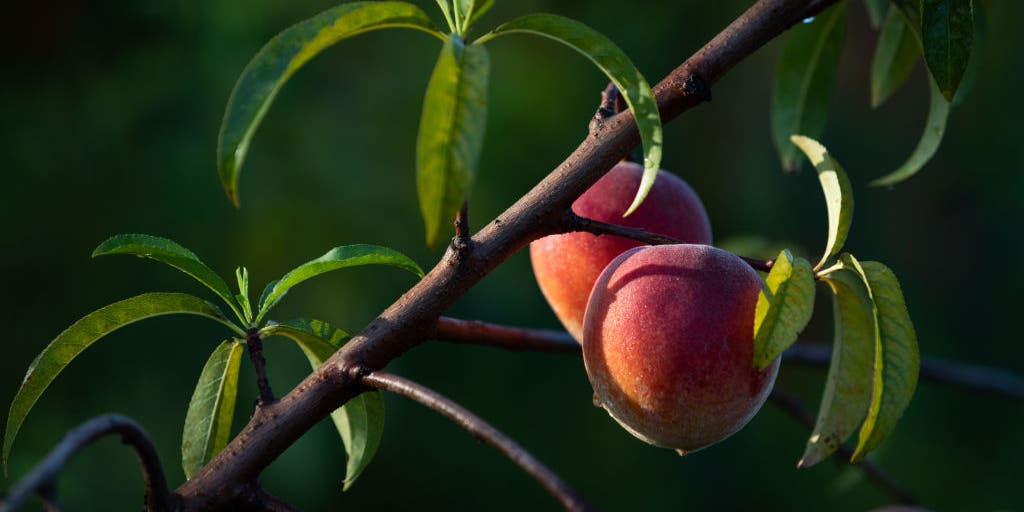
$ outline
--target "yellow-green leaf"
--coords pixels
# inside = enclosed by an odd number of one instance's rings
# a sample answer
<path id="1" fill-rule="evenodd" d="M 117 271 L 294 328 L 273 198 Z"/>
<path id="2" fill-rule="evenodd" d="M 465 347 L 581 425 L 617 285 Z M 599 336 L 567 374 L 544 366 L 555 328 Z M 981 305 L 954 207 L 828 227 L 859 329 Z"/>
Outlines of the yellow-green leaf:
<path id="1" fill-rule="evenodd" d="M 505 23 L 479 39 L 479 44 L 499 36 L 512 33 L 525 33 L 543 36 L 569 46 L 585 56 L 600 68 L 617 87 L 635 117 L 642 142 L 644 154 L 644 173 L 636 196 L 624 216 L 628 216 L 643 202 L 654 183 L 661 162 L 663 138 L 661 121 L 656 101 L 648 83 L 623 51 L 605 36 L 586 25 L 572 19 L 550 14 L 530 14 Z"/>
<path id="2" fill-rule="evenodd" d="M 306 63 L 326 48 L 342 40 L 373 30 L 395 27 L 403 27 L 419 30 L 443 39 L 427 15 L 417 6 L 405 2 L 384 1 L 380 2 L 355 2 L 339 5 L 293 26 L 277 35 L 259 51 L 243 71 L 230 96 L 220 131 L 217 150 L 218 170 L 222 184 L 228 196 L 238 206 L 238 178 L 253 135 L 277 94 L 289 78 Z"/>
<path id="3" fill-rule="evenodd" d="M 895 9 L 891 9 L 885 18 L 871 64 L 871 107 L 877 108 L 905 83 L 921 54 L 921 47 L 912 30 L 906 24 L 905 17 Z"/>
<path id="4" fill-rule="evenodd" d="M 871 182 L 871 186 L 890 186 L 906 180 L 913 176 L 927 164 L 937 151 L 943 138 L 950 108 L 950 105 L 932 80 L 928 80 L 931 90 L 931 99 L 930 108 L 924 132 L 921 137 L 917 146 L 906 162 L 892 173 Z"/>
<path id="5" fill-rule="evenodd" d="M 857 462 L 875 448 L 890 434 L 912 398 L 918 378 L 920 358 L 916 335 L 897 279 L 890 269 L 877 262 L 858 262 L 852 255 L 844 254 L 841 259 L 843 266 L 856 272 L 865 284 L 873 305 L 872 310 L 875 326 L 872 395 L 866 418 L 860 430 L 857 447 L 850 461 Z"/>
<path id="6" fill-rule="evenodd" d="M 210 356 L 203 368 L 189 404 L 183 431 L 182 450 L 182 463 L 186 478 L 190 478 L 225 447 L 229 439 L 236 402 L 239 371 L 244 345 L 236 340 L 229 340 L 221 343 Z"/>
<path id="7" fill-rule="evenodd" d="M 421 210 L 425 224 L 427 245 L 433 247 L 441 240 L 451 227 L 456 214 L 466 197 L 475 177 L 486 126 L 487 100 L 487 86 L 489 75 L 489 55 L 482 45 L 465 45 L 460 36 L 452 34 L 443 47 L 427 88 L 417 141 L 417 186 Z"/>
<path id="8" fill-rule="evenodd" d="M 776 259 L 766 279 L 766 285 L 759 295 L 755 311 L 754 330 L 754 366 L 759 370 L 766 368 L 790 346 L 796 341 L 797 337 L 810 320 L 813 310 L 815 289 L 813 272 L 809 263 L 801 258 L 794 258 L 788 250 L 783 250 Z"/>
<path id="9" fill-rule="evenodd" d="M 854 208 L 854 201 L 851 183 L 843 168 L 831 155 L 825 147 L 815 140 L 804 136 L 792 136 L 791 141 L 802 150 L 815 168 L 825 196 L 828 215 L 828 224 L 829 228 L 826 249 L 819 262 L 815 267 L 816 271 L 843 248 L 852 223 Z"/>
<path id="10" fill-rule="evenodd" d="M 834 342 L 830 367 L 815 426 L 804 453 L 797 466 L 801 468 L 810 467 L 831 455 L 854 433 L 864 420 L 872 397 L 872 378 L 875 344 L 875 328 L 871 301 L 864 284 L 858 275 L 849 270 L 839 269 L 823 277 L 833 293 L 834 329 Z"/>

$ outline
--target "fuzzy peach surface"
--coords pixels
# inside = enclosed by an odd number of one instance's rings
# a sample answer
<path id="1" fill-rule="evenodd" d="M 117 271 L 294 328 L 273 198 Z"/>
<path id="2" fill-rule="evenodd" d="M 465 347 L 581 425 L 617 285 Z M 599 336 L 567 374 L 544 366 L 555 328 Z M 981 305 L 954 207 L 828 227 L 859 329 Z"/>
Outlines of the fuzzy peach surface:
<path id="1" fill-rule="evenodd" d="M 723 440 L 743 427 L 762 406 L 772 388 L 778 369 L 778 359 L 762 373 L 753 369 L 753 320 L 758 294 L 764 284 L 759 275 L 740 259 L 725 251 L 704 245 L 670 245 L 634 248 L 615 259 L 598 279 L 591 295 L 585 319 L 583 348 L 586 367 L 598 401 L 616 420 L 637 437 L 651 444 L 690 452 Z"/>

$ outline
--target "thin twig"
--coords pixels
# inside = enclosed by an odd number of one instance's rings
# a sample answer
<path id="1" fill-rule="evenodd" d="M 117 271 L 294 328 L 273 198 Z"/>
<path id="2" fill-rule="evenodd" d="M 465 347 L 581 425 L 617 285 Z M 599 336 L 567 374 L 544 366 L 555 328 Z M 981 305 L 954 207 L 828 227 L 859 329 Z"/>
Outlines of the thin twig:
<path id="1" fill-rule="evenodd" d="M 687 242 L 672 237 L 650 232 L 640 228 L 634 228 L 608 223 L 585 217 L 579 216 L 570 210 L 564 217 L 562 228 L 563 232 L 585 232 L 597 235 L 612 235 L 630 239 L 653 245 L 683 244 Z M 769 272 L 774 262 L 773 260 L 765 260 L 739 256 L 744 261 L 754 269 L 765 272 Z"/>
<path id="2" fill-rule="evenodd" d="M 580 344 L 564 331 L 510 327 L 483 322 L 441 317 L 437 322 L 433 339 L 458 344 L 469 344 L 490 346 L 515 351 L 532 351 L 576 354 L 580 353 Z"/>
<path id="3" fill-rule="evenodd" d="M 9 494 L 0 504 L 0 512 L 11 512 L 23 505 L 26 500 L 34 494 L 42 495 L 49 508 L 58 507 L 56 497 L 53 492 L 57 478 L 68 461 L 82 449 L 94 441 L 109 434 L 119 434 L 123 442 L 133 447 L 142 465 L 145 487 L 145 510 L 159 512 L 171 510 L 171 500 L 165 476 L 154 444 L 142 427 L 129 418 L 114 413 L 97 417 L 83 424 L 66 434 L 62 440 L 35 468 L 12 488 Z"/>
<path id="4" fill-rule="evenodd" d="M 404 378 L 383 372 L 373 372 L 363 378 L 362 382 L 366 385 L 378 389 L 387 390 L 410 398 L 448 418 L 471 433 L 475 437 L 492 445 L 508 457 L 534 478 L 558 500 L 567 511 L 586 511 L 595 509 L 557 475 L 511 438 L 468 410 L 440 394 L 421 385 Z"/>
<path id="5" fill-rule="evenodd" d="M 1003 369 L 949 361 L 933 357 L 922 357 L 920 365 L 920 378 L 934 382 L 954 385 L 974 390 L 1024 400 L 1024 378 Z M 791 347 L 783 355 L 784 361 L 800 364 L 819 365 L 829 365 L 831 358 L 831 347 L 823 344 L 799 343 Z"/>
<path id="6" fill-rule="evenodd" d="M 864 459 L 856 463 L 848 462 L 855 451 L 842 443 L 836 451 L 841 457 L 835 461 L 848 464 L 858 468 L 879 488 L 892 499 L 902 504 L 918 504 L 917 500 L 909 491 L 905 489 L 879 467 L 871 461 Z M 807 429 L 813 431 L 815 424 L 815 420 L 803 402 L 796 397 L 776 388 L 769 397 L 770 401 L 788 415 L 800 423 Z"/>
<path id="7" fill-rule="evenodd" d="M 266 362 L 262 352 L 263 347 L 261 338 L 258 329 L 252 328 L 247 331 L 246 335 L 248 352 L 257 377 L 257 384 L 259 392 L 258 399 L 258 405 L 263 406 L 273 403 L 275 399 L 267 377 Z"/>

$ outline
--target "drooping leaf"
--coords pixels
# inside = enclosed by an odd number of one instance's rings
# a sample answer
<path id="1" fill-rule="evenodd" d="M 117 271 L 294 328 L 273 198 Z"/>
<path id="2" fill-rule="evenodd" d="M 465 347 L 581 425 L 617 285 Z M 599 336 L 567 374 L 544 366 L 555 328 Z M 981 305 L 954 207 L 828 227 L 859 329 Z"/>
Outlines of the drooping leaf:
<path id="1" fill-rule="evenodd" d="M 92 253 L 92 257 L 119 254 L 127 254 L 155 260 L 173 267 L 191 276 L 217 294 L 242 319 L 241 313 L 238 309 L 235 298 L 227 284 L 222 278 L 207 266 L 192 252 L 172 240 L 144 234 L 124 234 L 114 236 L 100 244 Z"/>
<path id="2" fill-rule="evenodd" d="M 952 107 L 958 107 L 963 103 L 973 89 L 977 81 L 983 59 L 977 57 L 980 55 L 984 55 L 988 49 L 989 35 L 990 31 L 987 13 L 983 4 L 975 4 L 974 9 L 974 35 L 972 45 L 972 54 L 952 102 Z"/>
<path id="3" fill-rule="evenodd" d="M 486 129 L 487 97 L 487 86 L 489 75 L 489 55 L 482 45 L 466 45 L 458 35 L 452 35 L 444 45 L 429 82 L 423 107 L 417 142 L 417 186 L 421 210 L 425 224 L 427 245 L 433 247 L 440 241 L 448 230 L 473 183 Z"/>
<path id="4" fill-rule="evenodd" d="M 243 71 L 230 96 L 218 139 L 218 172 L 228 197 L 238 206 L 238 177 L 254 133 L 283 84 L 302 66 L 326 48 L 344 39 L 373 30 L 395 27 L 404 27 L 419 30 L 443 39 L 429 18 L 419 7 L 405 2 L 385 1 L 381 2 L 356 2 L 339 5 L 293 26 L 274 37 L 249 63 Z"/>
<path id="5" fill-rule="evenodd" d="M 922 0 L 891 0 L 891 4 L 897 8 L 904 17 L 906 24 L 912 31 L 917 38 L 921 41 L 921 16 Z"/>
<path id="6" fill-rule="evenodd" d="M 865 0 L 865 5 L 868 13 L 871 26 L 876 29 L 880 26 L 887 13 L 887 9 L 889 0 Z"/>
<path id="7" fill-rule="evenodd" d="M 832 95 L 837 63 L 844 39 L 846 2 L 828 8 L 810 23 L 794 27 L 786 36 L 783 50 L 777 65 L 771 112 L 773 138 L 784 169 L 791 173 L 799 168 L 797 149 L 788 142 L 791 135 L 802 134 L 812 138 L 819 138 L 825 126 L 829 101 Z"/>
<path id="8" fill-rule="evenodd" d="M 147 318 L 171 314 L 192 314 L 212 319 L 229 327 L 237 333 L 244 335 L 243 331 L 229 321 L 214 304 L 190 295 L 178 293 L 148 293 L 111 304 L 89 314 L 77 321 L 56 337 L 32 362 L 10 407 L 3 445 L 2 457 L 5 468 L 15 438 L 26 416 L 41 395 L 65 367 L 87 348 L 106 335 L 122 327 Z"/>
<path id="9" fill-rule="evenodd" d="M 477 41 L 481 43 L 502 35 L 514 33 L 525 33 L 543 36 L 564 44 L 578 51 L 599 67 L 617 87 L 636 119 L 644 151 L 644 174 L 638 191 L 633 202 L 624 215 L 628 216 L 643 202 L 653 185 L 661 162 L 663 138 L 661 121 L 656 101 L 648 83 L 623 51 L 604 35 L 577 21 L 552 14 L 531 14 L 513 20 L 498 27 Z"/>
<path id="10" fill-rule="evenodd" d="M 914 35 L 913 30 L 906 25 L 905 18 L 894 8 L 887 14 L 879 36 L 878 44 L 873 57 L 871 68 L 871 108 L 876 108 L 883 103 L 906 82 L 921 54 L 921 47 Z"/>
<path id="11" fill-rule="evenodd" d="M 849 270 L 840 269 L 828 274 L 824 279 L 833 292 L 834 329 L 835 333 L 830 367 L 815 427 L 797 467 L 804 468 L 812 466 L 829 456 L 856 431 L 865 418 L 872 395 L 872 378 L 875 344 L 875 331 L 872 303 L 864 284 L 858 275 Z"/>
<path id="12" fill-rule="evenodd" d="M 203 368 L 189 404 L 183 432 L 182 449 L 182 462 L 185 475 L 189 479 L 226 446 L 229 439 L 237 395 L 237 389 L 241 358 L 244 351 L 244 345 L 236 340 L 229 340 L 221 343 L 210 356 Z"/>
<path id="13" fill-rule="evenodd" d="M 348 490 L 372 459 L 380 443 L 383 434 L 384 412 L 383 400 L 380 391 L 370 391 L 362 394 L 352 399 L 341 408 L 333 412 L 331 416 L 346 448 L 348 460 L 343 490 Z M 280 324 L 272 324 L 261 332 L 264 336 L 279 335 L 290 338 L 300 346 L 309 360 L 312 367 L 316 369 L 350 338 L 347 334 L 327 323 L 315 320 L 298 320 Z"/>
<path id="14" fill-rule="evenodd" d="M 929 112 L 925 128 L 916 148 L 906 162 L 893 172 L 869 183 L 873 186 L 890 186 L 906 180 L 913 176 L 927 164 L 937 151 L 943 138 L 950 107 L 948 103 L 933 81 L 929 80 L 931 91 L 931 99 Z"/>
<path id="15" fill-rule="evenodd" d="M 766 279 L 766 286 L 759 295 L 755 311 L 754 328 L 754 365 L 759 371 L 766 368 L 790 346 L 796 341 L 797 337 L 810 320 L 813 310 L 815 290 L 813 272 L 808 261 L 801 258 L 794 258 L 788 250 L 783 250 L 776 259 Z"/>
<path id="16" fill-rule="evenodd" d="M 921 27 L 925 60 L 931 73 L 941 92 L 948 102 L 952 101 L 966 69 L 970 58 L 974 32 L 973 11 L 973 0 L 921 0 Z"/>
<path id="17" fill-rule="evenodd" d="M 828 214 L 828 222 L 829 228 L 826 249 L 814 270 L 821 268 L 824 264 L 841 250 L 846 240 L 853 219 L 854 203 L 852 187 L 848 177 L 842 167 L 820 143 L 807 137 L 799 136 L 792 136 L 791 141 L 802 150 L 815 168 L 825 196 Z"/>
<path id="18" fill-rule="evenodd" d="M 852 255 L 844 254 L 841 259 L 844 267 L 856 272 L 866 286 L 871 301 L 875 327 L 872 393 L 867 415 L 860 430 L 857 447 L 850 461 L 857 462 L 874 449 L 890 434 L 912 398 L 918 378 L 920 358 L 916 336 L 898 281 L 890 269 L 877 262 L 858 262 Z"/>
<path id="19" fill-rule="evenodd" d="M 358 244 L 336 247 L 318 258 L 305 263 L 287 273 L 279 280 L 271 282 L 263 293 L 258 308 L 257 324 L 262 320 L 267 312 L 274 307 L 289 290 L 302 282 L 327 272 L 351 267 L 371 265 L 387 265 L 406 270 L 420 277 L 424 275 L 419 266 L 408 257 L 392 249 L 373 245 Z"/>

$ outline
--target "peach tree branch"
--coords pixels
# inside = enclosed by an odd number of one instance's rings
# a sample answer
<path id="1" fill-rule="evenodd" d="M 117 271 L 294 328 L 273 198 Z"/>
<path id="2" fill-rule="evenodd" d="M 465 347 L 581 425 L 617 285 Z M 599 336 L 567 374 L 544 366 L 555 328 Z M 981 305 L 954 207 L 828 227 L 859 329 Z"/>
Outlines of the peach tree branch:
<path id="1" fill-rule="evenodd" d="M 363 384 L 373 388 L 390 391 L 411 399 L 448 418 L 471 433 L 475 437 L 495 447 L 535 479 L 558 500 L 567 511 L 589 511 L 595 509 L 557 475 L 511 438 L 468 410 L 440 394 L 405 378 L 382 372 L 373 372 L 362 379 Z"/>

